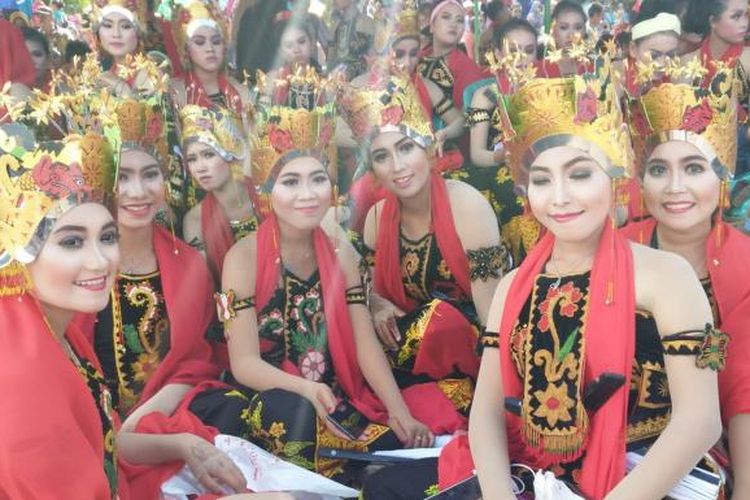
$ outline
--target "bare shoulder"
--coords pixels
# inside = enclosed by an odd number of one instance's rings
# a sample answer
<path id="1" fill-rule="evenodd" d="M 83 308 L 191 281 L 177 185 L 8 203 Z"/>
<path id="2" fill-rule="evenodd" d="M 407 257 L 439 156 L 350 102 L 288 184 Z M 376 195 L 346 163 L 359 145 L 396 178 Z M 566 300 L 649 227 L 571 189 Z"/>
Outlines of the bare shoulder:
<path id="1" fill-rule="evenodd" d="M 370 208 L 366 217 L 363 233 L 365 244 L 371 249 L 376 249 L 377 229 L 379 221 L 377 219 L 382 211 L 384 200 L 380 200 Z"/>
<path id="2" fill-rule="evenodd" d="M 506 299 L 512 283 L 517 273 L 518 268 L 512 270 L 503 276 L 495 290 L 488 314 L 487 330 L 495 333 L 499 330 Z"/>
<path id="3" fill-rule="evenodd" d="M 691 266 L 685 259 L 674 253 L 657 250 L 631 241 L 634 267 L 636 300 L 638 307 L 653 312 L 663 298 L 671 296 L 675 296 L 674 292 L 684 292 L 695 288 L 699 283 Z"/>
<path id="4" fill-rule="evenodd" d="M 185 240 L 189 243 L 195 238 L 202 239 L 201 219 L 202 209 L 202 203 L 199 203 L 191 208 L 183 217 L 183 229 Z"/>
<path id="5" fill-rule="evenodd" d="M 486 85 L 477 89 L 472 96 L 471 107 L 476 108 L 486 109 L 488 110 L 495 106 L 485 93 L 489 89 L 490 85 Z"/>
<path id="6" fill-rule="evenodd" d="M 253 232 L 236 242 L 228 251 L 225 258 L 222 276 L 222 289 L 232 289 L 240 295 L 246 296 L 254 294 L 255 282 L 255 273 L 257 249 L 257 242 L 256 233 Z"/>
<path id="7" fill-rule="evenodd" d="M 356 284 L 360 281 L 359 272 L 359 265 L 361 257 L 349 240 L 340 236 L 331 236 L 330 239 L 336 251 L 337 258 L 347 280 L 347 286 L 352 286 Z"/>
<path id="8" fill-rule="evenodd" d="M 446 180 L 446 184 L 454 217 L 457 223 L 464 221 L 475 220 L 479 223 L 484 224 L 492 222 L 497 226 L 496 218 L 491 206 L 484 196 L 474 187 L 464 182 L 457 180 Z"/>

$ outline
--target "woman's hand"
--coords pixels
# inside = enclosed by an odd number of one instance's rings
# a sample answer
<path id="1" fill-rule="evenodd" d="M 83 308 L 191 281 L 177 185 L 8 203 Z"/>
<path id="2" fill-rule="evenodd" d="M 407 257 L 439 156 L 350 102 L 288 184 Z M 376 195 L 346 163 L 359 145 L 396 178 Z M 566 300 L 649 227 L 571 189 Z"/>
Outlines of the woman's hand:
<path id="1" fill-rule="evenodd" d="M 392 351 L 398 351 L 401 339 L 401 335 L 396 324 L 396 319 L 404 316 L 406 313 L 385 299 L 380 298 L 378 306 L 373 308 L 372 314 L 376 332 L 382 344 L 388 349 Z"/>
<path id="2" fill-rule="evenodd" d="M 247 483 L 242 473 L 229 457 L 206 440 L 194 435 L 186 434 L 182 446 L 182 457 L 195 477 L 207 489 L 214 494 L 237 493 L 246 491 Z"/>
<path id="3" fill-rule="evenodd" d="M 406 448 L 428 448 L 433 446 L 434 442 L 434 436 L 428 427 L 412 417 L 410 413 L 407 411 L 402 413 L 389 415 L 388 425 L 396 434 L 399 439 Z"/>
<path id="4" fill-rule="evenodd" d="M 341 432 L 336 426 L 329 421 L 328 416 L 335 411 L 338 401 L 330 387 L 325 384 L 307 380 L 301 395 L 311 402 L 315 409 L 318 416 L 324 423 L 329 431 L 341 439 L 350 440 L 350 437 Z"/>

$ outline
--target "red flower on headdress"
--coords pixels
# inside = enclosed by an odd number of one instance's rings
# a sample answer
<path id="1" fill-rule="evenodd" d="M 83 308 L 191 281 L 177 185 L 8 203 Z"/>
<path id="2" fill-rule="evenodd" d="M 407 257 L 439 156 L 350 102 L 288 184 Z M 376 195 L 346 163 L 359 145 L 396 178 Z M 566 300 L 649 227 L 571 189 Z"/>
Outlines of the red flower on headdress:
<path id="1" fill-rule="evenodd" d="M 683 116 L 683 120 L 681 129 L 697 133 L 703 132 L 710 123 L 713 117 L 713 111 L 706 99 L 704 99 L 701 104 L 693 107 L 686 110 Z"/>
<path id="2" fill-rule="evenodd" d="M 575 123 L 590 123 L 597 117 L 597 98 L 592 88 L 588 88 L 585 93 L 579 94 L 577 96 L 577 103 L 576 108 L 577 112 L 575 118 Z"/>
<path id="3" fill-rule="evenodd" d="M 75 194 L 80 202 L 82 195 L 89 190 L 85 185 L 84 177 L 79 164 L 72 164 L 69 166 L 57 162 L 53 162 L 49 156 L 44 156 L 33 170 L 32 177 L 38 188 L 46 194 L 57 199 L 62 199 Z"/>
<path id="4" fill-rule="evenodd" d="M 293 140 L 290 133 L 275 126 L 272 126 L 268 133 L 269 141 L 276 151 L 280 153 L 292 149 L 294 146 Z"/>
<path id="5" fill-rule="evenodd" d="M 160 136 L 162 132 L 163 128 L 163 124 L 160 114 L 153 114 L 148 120 L 146 127 L 146 139 L 153 141 L 157 140 Z"/>
<path id="6" fill-rule="evenodd" d="M 399 125 L 404 115 L 404 111 L 402 107 L 398 105 L 393 105 L 381 111 L 381 126 L 386 125 Z"/>
<path id="7" fill-rule="evenodd" d="M 645 137 L 649 135 L 652 130 L 650 125 L 645 115 L 643 110 L 640 105 L 636 104 L 631 109 L 631 125 L 635 130 L 641 137 Z"/>

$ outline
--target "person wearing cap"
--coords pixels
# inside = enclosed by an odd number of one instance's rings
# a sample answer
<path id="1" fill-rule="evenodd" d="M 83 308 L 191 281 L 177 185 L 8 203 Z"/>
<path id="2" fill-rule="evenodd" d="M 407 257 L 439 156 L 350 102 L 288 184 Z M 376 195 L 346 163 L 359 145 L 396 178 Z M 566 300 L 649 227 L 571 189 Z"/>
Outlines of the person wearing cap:
<path id="1" fill-rule="evenodd" d="M 750 338 L 750 273 L 746 260 L 750 254 L 750 238 L 722 220 L 722 213 L 726 208 L 728 186 L 735 166 L 736 144 L 733 140 L 737 123 L 732 70 L 724 67 L 708 85 L 715 91 L 702 95 L 694 85 L 678 82 L 658 84 L 642 94 L 633 104 L 637 108 L 630 114 L 637 155 L 636 161 L 646 209 L 652 218 L 628 225 L 621 231 L 632 240 L 659 249 L 675 253 L 686 259 L 701 282 L 711 304 L 714 323 L 730 336 L 726 369 L 718 375 L 722 417 L 734 479 L 733 498 L 746 498 L 750 493 L 750 439 L 750 365 L 747 360 Z M 701 107 L 712 111 L 698 120 L 693 110 Z M 675 108 L 684 112 L 673 114 Z"/>

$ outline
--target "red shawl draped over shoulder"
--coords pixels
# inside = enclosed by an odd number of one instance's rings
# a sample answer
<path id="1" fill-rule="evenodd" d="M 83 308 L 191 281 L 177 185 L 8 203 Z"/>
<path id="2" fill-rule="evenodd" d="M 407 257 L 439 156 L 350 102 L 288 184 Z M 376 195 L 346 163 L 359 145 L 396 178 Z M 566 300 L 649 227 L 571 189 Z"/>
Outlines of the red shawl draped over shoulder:
<path id="1" fill-rule="evenodd" d="M 589 383 L 604 372 L 624 374 L 627 382 L 591 417 L 580 478 L 580 486 L 586 497 L 595 500 L 600 500 L 624 478 L 628 395 L 635 344 L 635 300 L 633 258 L 630 243 L 606 222 L 591 272 L 591 282 L 585 331 L 586 353 L 583 363 L 585 383 Z M 536 279 L 551 256 L 555 238 L 548 232 L 522 263 L 514 278 L 507 295 L 500 327 L 500 355 L 504 397 L 523 398 L 523 382 L 518 376 L 511 354 L 510 344 L 512 330 L 533 288 Z M 534 468 L 545 468 L 557 463 L 557 458 L 524 443 L 521 418 L 509 413 L 505 413 L 510 461 L 520 461 Z M 608 303 L 608 286 L 613 285 L 612 301 Z"/>
<path id="2" fill-rule="evenodd" d="M 730 335 L 730 339 L 726 367 L 723 371 L 719 372 L 719 384 L 722 418 L 726 426 L 733 416 L 742 413 L 750 413 L 750 323 L 750 267 L 747 260 L 750 255 L 750 238 L 726 223 L 719 221 L 714 226 L 706 241 L 706 250 L 707 266 L 720 317 L 718 327 Z M 649 219 L 625 226 L 621 231 L 626 237 L 636 242 L 648 245 L 657 226 L 656 219 Z"/>
<path id="3" fill-rule="evenodd" d="M 154 249 L 159 269 L 170 327 L 170 349 L 156 371 L 146 384 L 139 400 L 138 406 L 146 401 L 167 384 L 183 384 L 196 385 L 201 381 L 215 379 L 222 369 L 214 362 L 211 347 L 206 339 L 205 334 L 215 315 L 215 307 L 212 296 L 214 289 L 205 261 L 199 253 L 181 240 L 172 236 L 167 230 L 155 224 L 153 238 Z M 95 315 L 80 316 L 77 320 L 93 346 Z"/>
<path id="4" fill-rule="evenodd" d="M 0 376 L 0 498 L 107 500 L 112 499 L 104 467 L 104 438 L 97 404 L 83 378 L 55 339 L 45 320 L 37 300 L 32 295 L 0 297 L 0 363 L 3 367 Z M 65 336 L 78 355 L 98 367 L 95 354 L 76 326 L 70 324 Z M 123 475 L 119 474 L 118 494 L 122 500 L 130 498 Z"/>
<path id="5" fill-rule="evenodd" d="M 388 417 L 386 409 L 368 385 L 358 366 L 356 346 L 352 324 L 344 292 L 347 287 L 345 277 L 340 267 L 335 250 L 330 240 L 323 230 L 318 227 L 313 232 L 315 256 L 319 269 L 329 347 L 337 380 L 355 408 L 372 422 L 385 423 Z M 281 274 L 280 242 L 279 229 L 275 216 L 271 215 L 262 223 L 257 232 L 256 295 L 256 310 L 260 312 L 267 304 L 278 287 Z M 291 366 L 282 366 L 286 371 L 299 375 Z"/>
<path id="6" fill-rule="evenodd" d="M 703 80 L 703 86 L 707 85 L 713 78 L 716 72 L 717 68 L 715 61 L 721 62 L 726 64 L 731 68 L 735 68 L 743 52 L 744 48 L 744 44 L 736 44 L 730 45 L 728 49 L 718 58 L 714 58 L 711 54 L 710 45 L 710 37 L 706 36 L 700 46 L 700 56 L 702 64 L 708 71 Z M 747 112 L 739 102 L 737 107 L 738 114 L 737 118 L 740 123 L 744 123 L 747 118 Z"/>
<path id="7" fill-rule="evenodd" d="M 191 72 L 185 73 L 185 88 L 187 99 L 187 104 L 197 105 L 206 108 L 214 108 L 216 105 L 212 102 L 199 79 Z M 239 116 L 242 116 L 244 107 L 242 99 L 239 93 L 232 83 L 229 81 L 224 73 L 219 73 L 218 79 L 220 92 L 224 97 L 227 107 Z"/>

